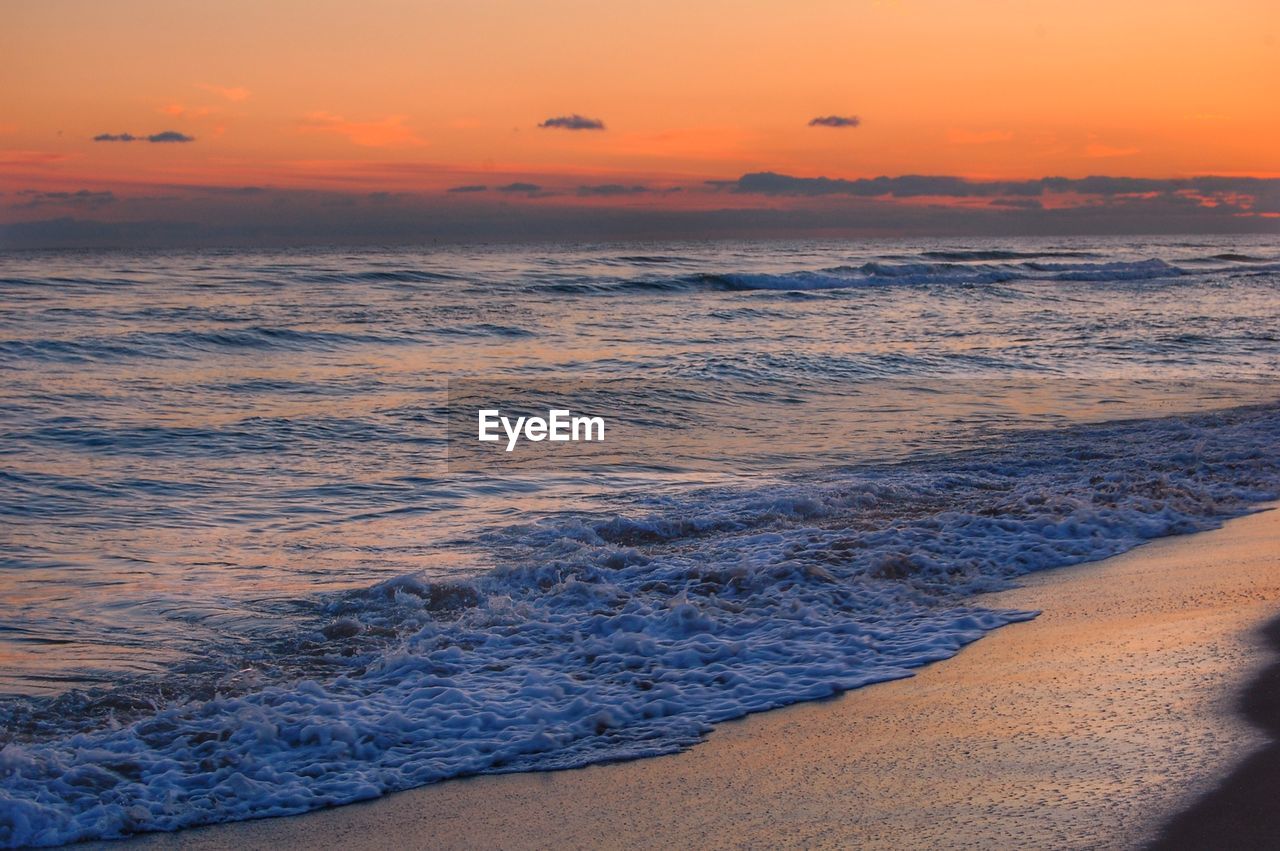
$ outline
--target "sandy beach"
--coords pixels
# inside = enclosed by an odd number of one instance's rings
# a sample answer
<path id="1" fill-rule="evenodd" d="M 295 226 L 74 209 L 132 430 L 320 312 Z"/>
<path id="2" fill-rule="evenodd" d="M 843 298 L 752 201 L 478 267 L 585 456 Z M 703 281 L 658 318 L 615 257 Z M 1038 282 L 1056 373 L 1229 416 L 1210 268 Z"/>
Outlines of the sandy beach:
<path id="1" fill-rule="evenodd" d="M 731 847 L 1139 847 L 1152 841 L 1175 814 L 1185 811 L 1268 741 L 1239 709 L 1241 696 L 1271 660 L 1263 628 L 1280 606 L 1280 512 L 1264 511 L 1194 536 L 1162 539 L 1110 560 L 1028 576 L 1020 588 L 984 599 L 990 605 L 1042 609 L 1036 620 L 998 630 L 950 660 L 923 668 L 917 676 L 721 725 L 703 744 L 678 755 L 563 772 L 475 777 L 427 787 L 360 804 L 293 818 L 247 822 L 135 839 L 133 844 L 196 849 L 296 845 L 316 848 Z"/>

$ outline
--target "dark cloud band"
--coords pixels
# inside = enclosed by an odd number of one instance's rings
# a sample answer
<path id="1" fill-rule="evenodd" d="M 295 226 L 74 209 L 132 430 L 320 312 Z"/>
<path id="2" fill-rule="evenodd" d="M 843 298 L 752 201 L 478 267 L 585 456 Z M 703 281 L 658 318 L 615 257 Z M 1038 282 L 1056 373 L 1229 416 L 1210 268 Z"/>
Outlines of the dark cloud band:
<path id="1" fill-rule="evenodd" d="M 637 185 L 609 184 L 601 184 L 597 185 L 587 185 L 579 186 L 576 191 L 579 196 L 586 197 L 614 197 L 644 194 L 651 191 L 648 187 Z"/>
<path id="2" fill-rule="evenodd" d="M 177 131 L 167 130 L 145 136 L 138 136 L 128 133 L 113 134 L 105 133 L 93 137 L 92 142 L 121 142 L 125 143 L 137 141 L 145 141 L 151 143 L 187 143 L 195 141 L 195 137 L 184 134 Z"/>
<path id="3" fill-rule="evenodd" d="M 574 184 L 556 191 L 533 182 L 509 183 L 469 197 L 468 203 L 444 200 L 438 192 L 349 192 L 252 186 L 202 186 L 156 184 L 149 195 L 115 194 L 100 188 L 56 191 L 38 187 L 7 192 L 0 222 L 0 246 L 17 247 L 260 245 L 421 243 L 424 238 L 447 241 L 525 241 L 797 237 L 847 235 L 1000 235 L 1255 233 L 1273 237 L 1280 222 L 1280 178 L 1205 176 L 1185 178 L 1051 177 L 1012 181 L 973 181 L 954 176 L 908 176 L 854 180 L 807 178 L 764 172 L 712 183 L 716 191 L 752 193 L 673 206 L 649 202 L 679 188 L 648 187 L 648 194 L 634 193 L 635 183 Z M 795 195 L 796 202 L 778 203 L 774 199 Z M 968 199 L 966 203 L 949 203 L 947 197 Z"/>
<path id="4" fill-rule="evenodd" d="M 11 209 L 33 209 L 46 206 L 60 206 L 91 209 L 97 209 L 116 202 L 118 197 L 111 191 L 94 191 L 82 189 L 78 191 L 54 191 L 22 190 L 14 194 L 23 200 L 12 205 Z"/>
<path id="5" fill-rule="evenodd" d="M 771 172 L 755 172 L 727 181 L 707 181 L 714 188 L 745 194 L 805 196 L 909 197 L 975 197 L 979 198 L 1014 197 L 1034 198 L 1049 193 L 1072 193 L 1084 195 L 1117 196 L 1184 192 L 1199 193 L 1237 192 L 1253 195 L 1266 195 L 1280 191 L 1280 179 L 1244 177 L 1141 178 L 1094 176 L 1079 178 L 1049 177 L 1018 181 L 973 181 L 960 177 L 940 175 L 913 175 L 852 179 L 817 177 L 800 177 Z"/>
<path id="6" fill-rule="evenodd" d="M 584 130 L 604 130 L 605 126 L 602 120 L 585 117 L 576 113 L 568 116 L 560 116 L 549 118 L 538 124 L 538 127 L 546 129 Z"/>
<path id="7" fill-rule="evenodd" d="M 854 116 L 848 116 L 831 115 L 815 117 L 808 122 L 808 126 L 813 127 L 842 128 L 851 128 L 858 127 L 861 123 L 860 117 Z"/>

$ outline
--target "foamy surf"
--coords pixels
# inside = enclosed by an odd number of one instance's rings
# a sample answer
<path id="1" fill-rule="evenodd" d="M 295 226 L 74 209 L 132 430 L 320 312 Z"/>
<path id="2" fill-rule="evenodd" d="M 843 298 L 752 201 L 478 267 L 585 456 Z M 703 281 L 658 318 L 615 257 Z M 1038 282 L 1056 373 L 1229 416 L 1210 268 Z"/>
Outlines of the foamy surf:
<path id="1" fill-rule="evenodd" d="M 512 561 L 473 579 L 448 583 L 406 576 L 328 599 L 322 636 L 334 648 L 374 632 L 400 636 L 346 675 L 281 683 L 209 700 L 178 700 L 158 712 L 112 727 L 7 744 L 0 754 L 0 841 L 9 846 L 44 845 L 231 820 L 303 812 L 467 774 L 561 768 L 672 752 L 693 744 L 719 721 L 910 674 L 914 667 L 944 659 L 988 631 L 1034 613 L 986 610 L 975 593 L 1000 588 L 1022 573 L 1103 558 L 1155 537 L 1210 528 L 1280 490 L 1280 408 L 1265 406 L 1207 415 L 1080 427 L 1004 438 L 999 448 L 881 467 L 837 471 L 761 488 L 708 490 L 654 499 L 648 512 L 629 516 L 568 516 L 509 528 L 500 534 Z"/>

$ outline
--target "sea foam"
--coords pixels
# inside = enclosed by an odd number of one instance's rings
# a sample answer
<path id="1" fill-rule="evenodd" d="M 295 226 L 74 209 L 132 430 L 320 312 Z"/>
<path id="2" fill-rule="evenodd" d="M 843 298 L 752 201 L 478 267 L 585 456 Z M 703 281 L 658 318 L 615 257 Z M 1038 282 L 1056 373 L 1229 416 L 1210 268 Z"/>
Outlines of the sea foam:
<path id="1" fill-rule="evenodd" d="M 990 630 L 1035 614 L 984 608 L 977 593 L 1001 588 L 1025 572 L 1104 558 L 1155 537 L 1209 528 L 1278 493 L 1280 412 L 1274 405 L 1201 416 L 1110 424 L 1004 437 L 998 448 L 888 466 L 836 470 L 754 489 L 717 489 L 656 498 L 636 516 L 575 516 L 512 527 L 498 534 L 509 560 L 479 577 L 447 583 L 405 576 L 327 599 L 321 639 L 337 646 L 377 630 L 400 636 L 347 676 L 282 683 L 212 700 L 179 701 L 151 715 L 109 728 L 8 744 L 0 753 L 0 844 L 45 845 L 246 818 L 297 813 L 472 773 L 551 769 L 673 752 L 695 743 L 719 721 L 911 674 L 912 668 L 946 658 Z"/>

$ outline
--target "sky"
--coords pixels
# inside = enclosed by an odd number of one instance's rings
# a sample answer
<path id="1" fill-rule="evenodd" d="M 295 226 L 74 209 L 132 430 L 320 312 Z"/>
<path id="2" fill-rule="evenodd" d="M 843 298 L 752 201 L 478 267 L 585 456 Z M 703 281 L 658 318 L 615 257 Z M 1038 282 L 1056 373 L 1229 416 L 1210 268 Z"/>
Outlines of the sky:
<path id="1" fill-rule="evenodd" d="M 1280 232 L 1280 5 L 1273 1 L 941 0 L 549 2 L 404 2 L 400 0 L 183 3 L 139 1 L 7 0 L 0 16 L 0 245 L 380 241 L 943 233 Z"/>

